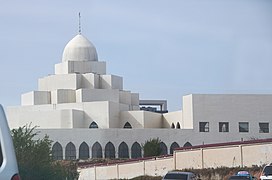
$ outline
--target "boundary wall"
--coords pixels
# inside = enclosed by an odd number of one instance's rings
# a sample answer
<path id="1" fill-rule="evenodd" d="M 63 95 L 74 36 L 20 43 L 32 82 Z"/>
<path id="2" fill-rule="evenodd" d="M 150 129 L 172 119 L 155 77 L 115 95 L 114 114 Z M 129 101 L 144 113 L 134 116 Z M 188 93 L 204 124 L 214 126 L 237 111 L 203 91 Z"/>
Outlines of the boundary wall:
<path id="1" fill-rule="evenodd" d="M 177 148 L 174 152 L 173 156 L 168 156 L 131 160 L 109 164 L 98 164 L 90 166 L 81 166 L 78 170 L 80 173 L 79 179 L 82 180 L 93 179 L 97 180 L 131 178 L 144 175 L 157 176 L 163 176 L 169 171 L 177 169 L 193 168 L 196 169 L 210 168 L 225 167 L 242 167 L 247 166 L 268 164 L 272 162 L 272 139 L 266 139 L 264 140 L 258 140 L 237 142 L 213 144 L 181 148 Z"/>

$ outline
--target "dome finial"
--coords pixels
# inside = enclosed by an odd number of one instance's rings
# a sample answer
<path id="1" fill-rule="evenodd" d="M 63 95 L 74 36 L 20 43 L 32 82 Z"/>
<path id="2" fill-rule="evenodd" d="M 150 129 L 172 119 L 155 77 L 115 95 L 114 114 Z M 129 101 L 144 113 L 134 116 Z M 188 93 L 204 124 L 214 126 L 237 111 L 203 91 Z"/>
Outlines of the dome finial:
<path id="1" fill-rule="evenodd" d="M 79 11 L 79 34 L 81 34 L 81 16 Z"/>

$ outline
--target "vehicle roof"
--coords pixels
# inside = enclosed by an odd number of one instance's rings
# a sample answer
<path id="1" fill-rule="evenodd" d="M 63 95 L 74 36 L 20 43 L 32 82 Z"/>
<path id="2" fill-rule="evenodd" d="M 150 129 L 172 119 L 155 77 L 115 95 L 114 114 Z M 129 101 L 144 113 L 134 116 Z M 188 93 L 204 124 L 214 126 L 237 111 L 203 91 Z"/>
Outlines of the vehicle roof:
<path id="1" fill-rule="evenodd" d="M 166 174 L 172 173 L 170 174 L 195 174 L 191 172 L 175 171 L 171 171 Z"/>
<path id="2" fill-rule="evenodd" d="M 229 178 L 231 180 L 235 180 L 238 179 L 236 180 L 241 179 L 252 179 L 250 178 L 252 177 L 248 176 L 234 175 Z"/>

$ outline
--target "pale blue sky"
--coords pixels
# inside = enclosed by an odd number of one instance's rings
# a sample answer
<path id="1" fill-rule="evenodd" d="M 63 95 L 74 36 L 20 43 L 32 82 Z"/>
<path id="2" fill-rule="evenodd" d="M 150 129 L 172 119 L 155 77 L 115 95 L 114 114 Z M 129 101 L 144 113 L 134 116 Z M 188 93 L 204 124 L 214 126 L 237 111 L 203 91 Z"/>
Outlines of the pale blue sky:
<path id="1" fill-rule="evenodd" d="M 170 111 L 181 109 L 181 96 L 194 93 L 272 93 L 272 1 L 268 0 L 202 0 L 196 1 L 186 0 L 106 0 L 66 1 L 62 0 L 54 1 L 38 1 L 34 0 L 22 1 L 2 1 L 0 8 L 1 33 L 0 38 L 1 65 L 0 78 L 1 85 L 0 92 L 0 103 L 6 106 L 20 105 L 20 97 L 22 93 L 37 90 L 38 79 L 54 72 L 54 64 L 61 62 L 62 51 L 67 42 L 78 33 L 78 12 L 81 11 L 82 21 L 82 32 L 97 48 L 99 59 L 107 62 L 107 73 L 123 76 L 124 89 L 140 93 L 140 99 L 167 99 Z"/>

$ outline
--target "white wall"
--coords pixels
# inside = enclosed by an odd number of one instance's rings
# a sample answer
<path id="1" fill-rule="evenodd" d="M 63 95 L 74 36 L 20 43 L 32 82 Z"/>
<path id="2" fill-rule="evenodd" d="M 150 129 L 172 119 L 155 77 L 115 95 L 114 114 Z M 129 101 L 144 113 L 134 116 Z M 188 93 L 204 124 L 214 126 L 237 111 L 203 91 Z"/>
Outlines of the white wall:
<path id="1" fill-rule="evenodd" d="M 132 101 L 131 92 L 129 91 L 119 91 L 119 95 L 120 93 L 119 98 L 119 102 L 125 104 L 131 105 L 132 104 L 131 99 Z"/>
<path id="2" fill-rule="evenodd" d="M 59 89 L 70 89 L 75 90 L 81 87 L 81 75 L 79 74 L 61 74 L 57 75 L 53 75 L 42 78 L 39 79 L 38 86 L 38 90 L 41 91 L 51 91 Z"/>
<path id="3" fill-rule="evenodd" d="M 116 89 L 123 90 L 123 78 L 115 75 L 100 75 L 100 88 L 103 89 Z"/>
<path id="4" fill-rule="evenodd" d="M 144 128 L 160 128 L 162 127 L 162 123 L 163 119 L 162 118 L 162 114 L 153 112 L 145 111 L 144 112 Z"/>
<path id="5" fill-rule="evenodd" d="M 229 167 L 239 167 L 268 164 L 272 161 L 272 156 L 271 150 L 272 146 L 272 142 L 265 142 L 263 143 L 239 145 L 230 145 L 215 147 L 208 147 L 204 148 L 194 149 L 179 150 L 175 151 L 174 156 L 169 156 L 164 158 L 140 159 L 139 161 L 135 161 L 123 163 L 119 163 L 113 164 L 109 166 L 100 166 L 85 168 L 80 168 L 78 169 L 80 173 L 79 179 L 81 180 L 89 178 L 98 179 L 131 178 L 144 175 L 157 176 L 161 176 L 165 175 L 168 171 L 175 170 L 175 169 L 179 170 L 191 168 L 196 169 L 208 168 Z"/>
<path id="6" fill-rule="evenodd" d="M 49 111 L 45 110 L 41 111 L 29 111 L 31 112 L 20 111 L 20 109 L 9 109 L 9 119 L 14 119 L 11 121 L 9 121 L 9 125 L 11 129 L 21 127 L 25 125 L 30 125 L 33 127 L 35 126 L 45 128 L 73 128 L 73 110 L 59 110 Z M 82 119 L 83 119 L 83 113 L 79 113 L 78 115 L 77 113 L 77 118 Z M 82 126 L 79 121 L 76 126 Z"/>
<path id="7" fill-rule="evenodd" d="M 87 73 L 106 74 L 106 64 L 105 62 L 89 61 L 67 61 L 57 64 L 55 64 L 55 74 L 66 74 L 77 73 L 82 74 Z"/>
<path id="8" fill-rule="evenodd" d="M 163 116 L 163 123 L 162 127 L 165 128 L 171 128 L 171 127 L 172 122 L 175 126 L 176 128 L 177 126 L 178 121 L 180 125 L 181 128 L 182 124 L 182 111 L 176 111 L 174 112 L 164 113 Z"/>
<path id="9" fill-rule="evenodd" d="M 82 74 L 81 83 L 82 87 L 81 85 L 81 88 L 94 89 L 99 89 L 99 75 L 91 73 L 86 73 L 88 74 Z"/>
<path id="10" fill-rule="evenodd" d="M 120 121 L 121 119 L 120 126 L 123 127 L 127 121 L 128 122 L 131 124 L 132 128 L 143 128 L 144 126 L 144 119 L 143 121 L 144 116 L 144 112 L 142 111 L 124 111 L 120 112 Z"/>
<path id="11" fill-rule="evenodd" d="M 76 91 L 76 102 L 85 102 L 102 101 L 106 101 L 119 102 L 119 90 L 113 89 L 79 89 L 77 90 Z"/>
<path id="12" fill-rule="evenodd" d="M 75 103 L 76 101 L 76 94 L 75 90 L 65 89 L 60 89 L 52 91 L 51 92 L 51 100 L 52 104 L 69 103 Z"/>
<path id="13" fill-rule="evenodd" d="M 31 105 L 36 105 L 47 104 L 51 104 L 51 96 L 50 92 L 46 91 L 32 91 L 21 95 L 21 104 L 22 106 Z"/>
<path id="14" fill-rule="evenodd" d="M 219 122 L 229 122 L 229 133 L 234 133 L 239 132 L 239 122 L 249 122 L 249 132 L 243 134 L 252 136 L 252 138 L 256 138 L 253 132 L 259 132 L 259 122 L 270 122 L 270 130 L 272 125 L 271 121 L 272 113 L 271 109 L 272 105 L 272 95 L 260 95 L 262 94 L 254 95 L 248 95 L 244 94 L 234 95 L 231 94 L 227 95 L 213 95 L 193 94 L 193 111 L 194 127 L 195 131 L 199 131 L 199 122 L 209 122 L 210 130 L 211 133 L 218 133 L 219 129 Z"/>
<path id="15" fill-rule="evenodd" d="M 183 114 L 181 115 L 183 115 L 182 120 L 183 120 L 181 124 L 181 128 L 188 129 L 192 129 L 197 127 L 194 127 L 193 120 L 193 96 L 191 95 L 185 95 L 187 96 L 183 96 L 183 111 L 182 109 Z"/>

